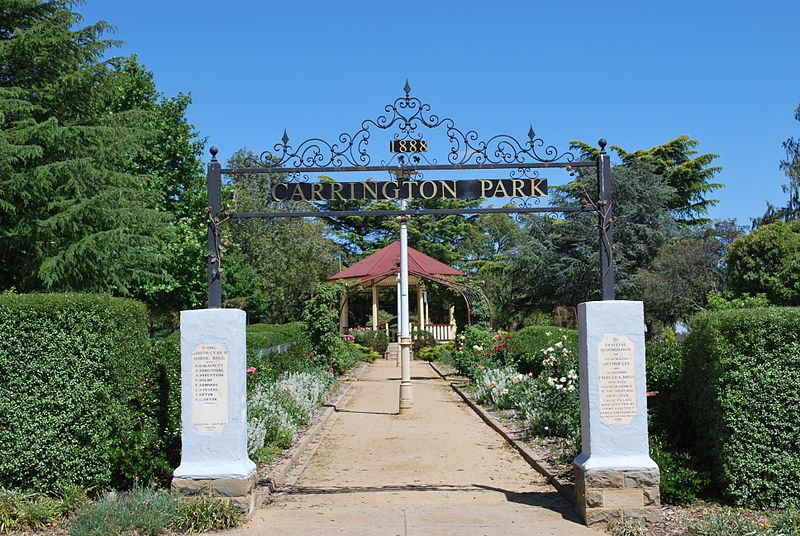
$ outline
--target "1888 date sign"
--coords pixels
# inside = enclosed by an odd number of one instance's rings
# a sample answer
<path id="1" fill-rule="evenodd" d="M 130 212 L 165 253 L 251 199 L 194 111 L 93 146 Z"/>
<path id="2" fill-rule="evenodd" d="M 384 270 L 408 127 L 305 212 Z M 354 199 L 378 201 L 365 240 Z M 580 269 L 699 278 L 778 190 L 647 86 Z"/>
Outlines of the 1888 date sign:
<path id="1" fill-rule="evenodd" d="M 340 134 L 334 142 L 312 137 L 294 146 L 286 133 L 271 151 L 265 151 L 241 168 L 223 168 L 217 160 L 217 147 L 211 147 L 212 159 L 208 167 L 209 223 L 209 308 L 221 307 L 220 259 L 221 249 L 221 222 L 227 219 L 238 220 L 251 218 L 373 216 L 411 216 L 429 214 L 539 213 L 595 212 L 597 216 L 600 257 L 600 282 L 603 300 L 614 300 L 614 274 L 612 262 L 612 215 L 610 162 L 602 139 L 596 160 L 577 160 L 573 154 L 544 143 L 530 127 L 524 140 L 503 134 L 482 138 L 476 131 L 459 129 L 453 119 L 432 113 L 431 106 L 410 95 L 411 88 L 406 81 L 404 95 L 384 107 L 384 114 L 362 121 L 358 129 Z M 574 173 L 583 168 L 595 168 L 598 181 L 596 195 L 589 196 L 578 206 L 540 206 L 541 200 L 548 195 L 548 180 L 539 176 L 541 168 L 562 168 Z M 221 210 L 221 176 L 234 176 L 268 174 L 273 177 L 269 197 L 271 211 L 243 213 L 235 209 Z M 322 211 L 313 204 L 324 201 L 473 199 L 503 199 L 503 206 L 481 206 L 465 208 L 407 208 L 403 203 L 397 209 L 376 210 Z M 336 181 L 319 177 L 354 172 L 388 172 L 386 179 L 357 182 Z M 389 152 L 381 159 L 368 151 L 371 138 L 380 133 L 389 137 Z M 291 210 L 276 211 L 273 207 L 292 203 Z M 429 171 L 445 175 L 444 179 L 423 176 Z M 438 157 L 430 153 L 436 147 L 445 149 Z M 298 210 L 298 203 L 305 204 L 308 210 Z M 478 176 L 454 178 L 469 173 Z"/>

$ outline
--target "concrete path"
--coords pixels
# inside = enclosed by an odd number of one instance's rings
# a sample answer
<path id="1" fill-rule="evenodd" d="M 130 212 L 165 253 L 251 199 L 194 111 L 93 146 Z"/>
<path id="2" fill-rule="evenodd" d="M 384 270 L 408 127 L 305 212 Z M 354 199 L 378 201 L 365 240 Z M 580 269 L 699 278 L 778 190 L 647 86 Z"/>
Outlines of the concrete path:
<path id="1" fill-rule="evenodd" d="M 596 536 L 600 533 L 581 525 L 570 504 L 560 496 L 495 432 L 482 422 L 432 370 L 427 363 L 414 361 L 412 367 L 414 406 L 412 415 L 398 415 L 399 369 L 393 361 L 379 360 L 354 384 L 351 397 L 340 406 L 311 447 L 313 453 L 298 473 L 292 488 L 282 498 L 258 511 L 250 523 L 227 534 L 231 536 L 348 535 L 404 536 L 421 535 L 495 535 L 512 536 L 523 535 Z"/>

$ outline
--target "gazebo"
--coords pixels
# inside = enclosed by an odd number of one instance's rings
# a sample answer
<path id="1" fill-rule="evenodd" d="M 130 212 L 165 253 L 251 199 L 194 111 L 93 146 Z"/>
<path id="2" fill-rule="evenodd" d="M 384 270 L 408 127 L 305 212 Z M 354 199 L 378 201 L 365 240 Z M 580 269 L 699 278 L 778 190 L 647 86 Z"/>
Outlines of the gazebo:
<path id="1" fill-rule="evenodd" d="M 467 322 L 471 322 L 472 305 L 476 299 L 486 300 L 481 291 L 470 287 L 454 279 L 462 277 L 466 274 L 408 246 L 408 263 L 409 287 L 416 287 L 417 303 L 417 320 L 416 329 L 430 331 L 438 341 L 447 341 L 455 339 L 456 325 L 453 303 L 449 307 L 449 324 L 432 324 L 428 321 L 430 317 L 427 302 L 424 297 L 420 282 L 427 280 L 453 288 L 464 297 L 467 308 Z M 343 300 L 340 312 L 340 328 L 344 330 L 348 327 L 349 297 L 370 288 L 372 296 L 372 329 L 380 329 L 378 322 L 380 288 L 398 288 L 400 242 L 396 241 L 336 274 L 330 277 L 329 281 L 342 281 L 353 290 Z"/>

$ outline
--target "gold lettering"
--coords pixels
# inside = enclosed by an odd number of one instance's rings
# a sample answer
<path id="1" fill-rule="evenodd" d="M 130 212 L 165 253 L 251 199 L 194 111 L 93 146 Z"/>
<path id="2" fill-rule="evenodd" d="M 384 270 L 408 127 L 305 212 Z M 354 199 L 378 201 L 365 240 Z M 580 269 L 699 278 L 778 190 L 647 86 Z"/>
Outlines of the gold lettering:
<path id="1" fill-rule="evenodd" d="M 413 181 L 405 181 L 401 183 L 405 188 L 405 194 L 402 198 L 407 199 L 413 198 L 413 188 L 419 183 L 417 183 Z"/>
<path id="2" fill-rule="evenodd" d="M 363 195 L 362 199 L 377 199 L 378 195 L 378 186 L 376 183 L 367 181 L 363 183 Z M 370 193 L 371 197 L 367 196 L 368 192 Z"/>
<path id="3" fill-rule="evenodd" d="M 330 183 L 331 187 L 331 201 L 337 196 L 340 201 L 345 201 L 345 198 L 341 195 L 341 191 L 343 187 L 342 184 L 333 182 L 334 183 Z"/>
<path id="4" fill-rule="evenodd" d="M 520 179 L 512 179 L 512 197 L 525 197 L 524 190 L 523 191 L 524 185 L 524 181 Z"/>
<path id="5" fill-rule="evenodd" d="M 322 201 L 325 200 L 322 194 L 322 189 L 323 185 L 320 183 L 311 183 L 311 201 L 318 200 Z"/>
<path id="6" fill-rule="evenodd" d="M 349 187 L 350 191 L 349 200 L 354 200 L 356 199 L 355 194 L 355 187 L 356 183 L 349 183 L 350 189 Z"/>
<path id="7" fill-rule="evenodd" d="M 489 191 L 492 187 L 492 181 L 488 180 L 479 179 L 479 180 L 481 187 L 481 193 L 480 197 L 483 198 L 487 197 L 487 191 Z"/>
<path id="8" fill-rule="evenodd" d="M 291 201 L 308 201 L 302 188 L 301 189 L 302 184 L 294 184 L 294 191 L 291 197 Z"/>
<path id="9" fill-rule="evenodd" d="M 505 186 L 502 180 L 498 180 L 497 182 L 496 180 L 497 185 L 493 195 L 495 197 L 509 197 L 509 196 L 505 188 Z M 498 195 L 498 194 L 502 189 L 502 195 Z"/>
<path id="10" fill-rule="evenodd" d="M 383 183 L 382 192 L 383 197 L 387 199 L 399 199 L 399 186 L 394 182 L 388 181 Z M 393 190 L 394 195 L 390 195 L 387 190 L 390 186 Z"/>
<path id="11" fill-rule="evenodd" d="M 288 185 L 284 183 L 281 183 L 274 185 L 272 189 L 272 196 L 274 201 L 286 201 L 287 197 L 286 196 L 282 197 L 278 197 L 278 193 L 277 190 L 279 187 L 283 187 L 285 191 L 285 194 L 287 189 L 288 191 Z"/>
<path id="12" fill-rule="evenodd" d="M 436 183 L 432 181 L 424 181 L 420 183 L 419 190 L 420 196 L 424 199 L 430 199 L 436 196 L 437 190 Z M 426 185 L 430 185 L 432 188 L 430 195 L 426 195 L 425 190 Z"/>
<path id="13" fill-rule="evenodd" d="M 530 197 L 547 196 L 546 192 L 541 187 L 546 187 L 546 183 L 545 179 L 530 179 L 530 183 L 531 189 Z"/>
<path id="14" fill-rule="evenodd" d="M 456 180 L 452 180 L 448 181 L 440 181 L 441 189 L 441 198 L 457 198 L 456 189 Z M 445 196 L 445 189 L 449 192 L 450 196 Z"/>

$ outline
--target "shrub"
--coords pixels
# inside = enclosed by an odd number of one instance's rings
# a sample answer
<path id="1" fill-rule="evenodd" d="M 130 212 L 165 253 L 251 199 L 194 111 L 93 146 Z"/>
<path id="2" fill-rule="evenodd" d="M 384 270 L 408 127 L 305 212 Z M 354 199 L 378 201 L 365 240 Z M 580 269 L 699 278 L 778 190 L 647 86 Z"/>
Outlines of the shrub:
<path id="1" fill-rule="evenodd" d="M 536 377 L 543 369 L 542 364 L 542 350 L 550 346 L 555 338 L 562 340 L 571 351 L 576 353 L 578 346 L 578 331 L 564 328 L 557 328 L 550 326 L 529 326 L 510 334 L 508 344 L 510 348 L 507 352 L 509 362 L 514 363 L 518 371 L 524 374 L 532 373 Z"/>
<path id="2" fill-rule="evenodd" d="M 446 362 L 448 363 L 452 361 L 452 352 L 455 345 L 451 342 L 444 344 L 438 344 L 435 346 L 423 348 L 415 356 L 423 360 L 431 362 L 431 361 Z"/>
<path id="3" fill-rule="evenodd" d="M 470 378 L 474 378 L 479 371 L 479 366 L 486 368 L 496 368 L 502 364 L 499 358 L 492 350 L 494 346 L 493 333 L 485 327 L 470 324 L 457 338 L 452 354 L 453 364 L 460 373 Z"/>
<path id="4" fill-rule="evenodd" d="M 303 322 L 294 322 L 286 324 L 255 324 L 247 326 L 247 348 L 251 351 L 256 351 L 260 349 L 268 349 L 285 343 L 306 341 Z"/>
<path id="5" fill-rule="evenodd" d="M 435 337 L 429 332 L 425 330 L 414 330 L 410 333 L 412 340 L 412 348 L 415 355 L 419 353 L 422 348 L 435 347 L 437 343 Z"/>
<path id="6" fill-rule="evenodd" d="M 0 483 L 7 487 L 55 490 L 64 485 L 74 484 L 101 489 L 113 486 L 129 486 L 133 481 L 151 479 L 153 475 L 170 473 L 162 451 L 163 446 L 158 424 L 157 373 L 153 368 L 148 335 L 148 312 L 141 302 L 102 295 L 72 294 L 48 294 L 28 295 L 2 294 L 0 299 L 0 411 Z"/>
<path id="7" fill-rule="evenodd" d="M 320 404 L 327 390 L 333 383 L 334 377 L 331 372 L 318 371 L 286 373 L 277 380 L 265 380 L 255 386 L 250 394 L 248 401 L 248 452 L 252 455 L 266 445 L 273 444 L 284 448 L 290 445 L 298 428 L 308 422 Z"/>
<path id="8" fill-rule="evenodd" d="M 797 448 L 797 431 L 800 427 L 800 331 L 800 308 L 763 308 L 745 310 L 728 310 L 698 314 L 691 323 L 691 332 L 686 340 L 687 348 L 684 378 L 685 394 L 696 450 L 711 469 L 714 485 L 735 503 L 753 506 L 800 506 L 800 452 Z"/>
<path id="9" fill-rule="evenodd" d="M 360 344 L 370 347 L 380 355 L 384 355 L 389 343 L 388 335 L 384 331 L 378 330 L 352 330 L 351 333 L 355 337 L 355 341 Z"/>
<path id="10" fill-rule="evenodd" d="M 366 346 L 356 343 L 354 345 L 357 351 L 359 352 L 361 360 L 370 363 L 372 363 L 383 356 L 370 347 Z"/>
<path id="11" fill-rule="evenodd" d="M 354 366 L 360 359 L 360 355 L 354 345 L 339 339 L 337 343 L 334 346 L 330 361 L 332 372 L 339 375 L 345 372 Z"/>
<path id="12" fill-rule="evenodd" d="M 710 484 L 710 476 L 707 470 L 697 467 L 697 463 L 691 453 L 675 446 L 676 442 L 671 437 L 667 439 L 651 433 L 650 438 L 650 455 L 659 467 L 660 473 L 660 490 L 662 501 L 669 504 L 686 504 L 691 503 L 706 495 Z"/>
<path id="13" fill-rule="evenodd" d="M 27 529 L 35 529 L 58 522 L 79 507 L 83 506 L 89 502 L 85 489 L 77 487 L 69 487 L 54 495 L 47 495 L 29 492 L 11 491 L 0 491 L 0 533 L 6 533 L 14 531 L 23 531 Z"/>
<path id="14" fill-rule="evenodd" d="M 172 530 L 195 533 L 216 529 L 225 529 L 237 526 L 241 520 L 241 511 L 235 506 L 220 499 L 205 497 L 197 497 L 182 501 L 177 493 L 161 491 L 154 489 L 141 489 L 128 493 L 115 495 L 107 499 L 94 502 L 79 512 L 70 525 L 71 536 L 116 536 L 130 534 L 153 536 Z"/>
<path id="15" fill-rule="evenodd" d="M 242 517 L 242 511 L 231 503 L 218 499 L 206 497 L 197 497 L 180 501 L 177 515 L 171 520 L 170 528 L 181 532 L 198 533 L 214 530 L 221 530 L 233 528 L 240 524 Z"/>
<path id="16" fill-rule="evenodd" d="M 94 502 L 79 512 L 77 516 L 70 525 L 71 536 L 115 536 L 125 534 L 137 534 L 149 536 L 155 536 L 167 530 L 178 512 L 178 496 L 174 493 L 162 492 L 152 489 L 145 489 L 117 495 L 109 499 Z"/>
<path id="17" fill-rule="evenodd" d="M 474 396 L 479 403 L 493 405 L 501 409 L 519 408 L 528 405 L 531 385 L 531 378 L 515 371 L 512 367 L 507 366 L 496 369 L 480 369 L 476 375 L 475 382 L 476 391 Z"/>
<path id="18" fill-rule="evenodd" d="M 561 332 L 558 337 L 547 341 L 548 345 L 538 353 L 541 358 L 542 370 L 533 382 L 528 404 L 522 407 L 529 433 L 540 436 L 553 436 L 571 439 L 573 448 L 577 449 L 580 442 L 580 403 L 578 373 L 578 359 L 576 354 L 568 345 L 569 335 Z M 551 336 L 556 337 L 554 332 Z"/>

